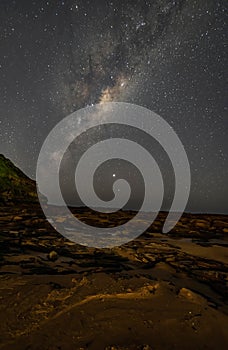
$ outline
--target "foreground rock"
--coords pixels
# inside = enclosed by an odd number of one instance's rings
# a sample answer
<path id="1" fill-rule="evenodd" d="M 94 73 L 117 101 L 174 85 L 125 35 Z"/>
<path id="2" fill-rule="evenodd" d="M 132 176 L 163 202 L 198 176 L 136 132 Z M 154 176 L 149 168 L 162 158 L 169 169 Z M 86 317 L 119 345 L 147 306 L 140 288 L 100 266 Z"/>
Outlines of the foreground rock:
<path id="1" fill-rule="evenodd" d="M 224 229 L 227 223 L 227 216 L 185 214 L 179 223 L 168 236 L 160 234 L 166 214 L 162 212 L 155 222 L 143 236 L 123 246 L 102 250 L 80 246 L 66 240 L 53 229 L 45 219 L 39 206 L 23 205 L 19 208 L 3 207 L 0 216 L 1 263 L 0 278 L 0 288 L 1 349 L 153 349 L 226 349 L 228 344 L 227 328 L 228 324 L 227 292 L 228 270 L 227 247 L 228 241 Z M 97 216 L 87 210 L 80 209 L 76 214 L 83 220 L 103 224 L 106 217 Z M 120 212 L 114 216 L 110 225 L 121 220 L 128 220 L 133 213 L 129 212 Z M 55 220 L 62 220 L 61 216 Z"/>

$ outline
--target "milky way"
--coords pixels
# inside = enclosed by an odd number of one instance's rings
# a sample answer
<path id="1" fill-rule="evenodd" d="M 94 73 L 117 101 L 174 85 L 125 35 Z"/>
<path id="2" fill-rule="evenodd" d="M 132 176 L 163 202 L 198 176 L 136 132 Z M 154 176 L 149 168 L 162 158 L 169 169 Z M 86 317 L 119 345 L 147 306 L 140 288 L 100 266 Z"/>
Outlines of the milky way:
<path id="1" fill-rule="evenodd" d="M 188 210 L 197 211 L 228 212 L 227 198 L 228 194 L 227 181 L 228 176 L 227 153 L 228 145 L 227 136 L 226 76 L 227 58 L 226 1 L 192 0 L 165 0 L 103 1 L 67 0 L 63 1 L 23 0 L 10 1 L 0 0 L 0 41 L 1 45 L 0 78 L 1 101 L 0 106 L 0 152 L 7 156 L 19 166 L 25 173 L 34 178 L 37 158 L 43 142 L 50 131 L 59 121 L 70 113 L 88 105 L 113 101 L 131 102 L 148 108 L 159 114 L 174 128 L 184 145 L 189 158 L 192 175 L 192 188 Z M 168 185 L 171 189 L 171 172 L 164 161 L 163 168 Z M 106 173 L 107 183 L 114 172 L 112 166 Z M 149 146 L 149 140 L 143 139 L 142 135 L 135 139 Z M 156 144 L 150 147 L 156 152 Z"/>

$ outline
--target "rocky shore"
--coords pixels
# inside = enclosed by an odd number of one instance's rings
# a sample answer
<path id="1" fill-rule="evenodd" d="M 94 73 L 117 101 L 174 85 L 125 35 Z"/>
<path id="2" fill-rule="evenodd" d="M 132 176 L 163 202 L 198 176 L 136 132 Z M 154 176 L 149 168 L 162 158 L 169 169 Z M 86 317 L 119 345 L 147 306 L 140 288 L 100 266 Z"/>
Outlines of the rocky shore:
<path id="1" fill-rule="evenodd" d="M 1 288 L 0 293 L 1 342 L 0 349 L 113 349 L 226 349 L 228 344 L 227 328 L 228 324 L 227 292 L 228 260 L 228 221 L 225 215 L 207 215 L 185 214 L 168 236 L 160 233 L 167 213 L 161 213 L 151 227 L 141 237 L 122 246 L 109 249 L 98 249 L 77 245 L 64 238 L 53 229 L 45 218 L 39 205 L 24 204 L 19 207 L 7 206 L 0 209 L 0 238 L 1 242 L 0 269 Z M 80 208 L 73 213 L 80 219 L 102 225 L 105 220 L 105 214 L 97 216 L 87 209 Z M 133 213 L 122 211 L 112 217 L 111 225 L 129 219 Z M 60 216 L 56 220 L 64 220 Z"/>

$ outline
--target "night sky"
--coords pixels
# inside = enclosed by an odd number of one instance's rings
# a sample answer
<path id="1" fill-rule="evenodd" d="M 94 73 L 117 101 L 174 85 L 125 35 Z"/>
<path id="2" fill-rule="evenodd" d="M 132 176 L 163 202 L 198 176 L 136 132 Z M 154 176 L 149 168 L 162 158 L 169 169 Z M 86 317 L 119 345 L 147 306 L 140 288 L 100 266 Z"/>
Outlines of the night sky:
<path id="1" fill-rule="evenodd" d="M 120 101 L 134 103 L 148 108 L 160 115 L 173 127 L 184 145 L 190 162 L 192 177 L 192 188 L 187 210 L 191 211 L 228 213 L 228 165 L 227 161 L 228 139 L 228 125 L 226 100 L 227 36 L 226 24 L 227 20 L 226 7 L 228 1 L 200 0 L 170 0 L 82 1 L 68 0 L 62 1 L 0 0 L 0 43 L 1 47 L 0 68 L 0 152 L 9 158 L 29 176 L 35 178 L 36 164 L 41 146 L 51 129 L 63 118 L 72 112 L 88 105 L 111 101 Z M 173 190 L 171 173 L 165 157 L 160 157 L 158 152 L 167 187 L 167 206 L 171 196 L 169 192 Z M 109 185 L 114 174 L 124 172 L 128 178 L 127 164 L 120 163 L 115 171 L 110 165 L 106 170 L 105 176 Z M 150 142 L 141 135 L 135 136 L 137 141 L 148 145 Z M 104 174 L 100 171 L 98 183 Z M 83 137 L 78 144 L 83 146 Z"/>

